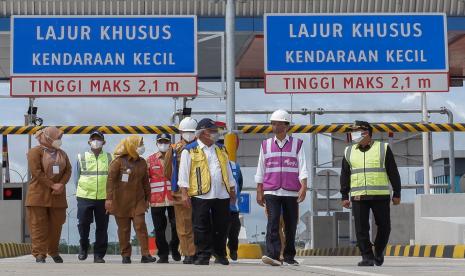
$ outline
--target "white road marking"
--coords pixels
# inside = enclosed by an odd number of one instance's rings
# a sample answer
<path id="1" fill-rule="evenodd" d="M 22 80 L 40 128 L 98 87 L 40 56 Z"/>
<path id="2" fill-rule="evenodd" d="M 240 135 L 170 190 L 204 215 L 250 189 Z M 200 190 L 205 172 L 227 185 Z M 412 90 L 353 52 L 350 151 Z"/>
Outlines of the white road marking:
<path id="1" fill-rule="evenodd" d="M 325 270 L 330 271 L 343 273 L 347 273 L 359 275 L 370 276 L 390 276 L 386 274 L 373 273 L 360 271 L 343 269 L 330 267 L 324 266 L 318 266 L 302 265 L 302 266 L 315 269 Z"/>

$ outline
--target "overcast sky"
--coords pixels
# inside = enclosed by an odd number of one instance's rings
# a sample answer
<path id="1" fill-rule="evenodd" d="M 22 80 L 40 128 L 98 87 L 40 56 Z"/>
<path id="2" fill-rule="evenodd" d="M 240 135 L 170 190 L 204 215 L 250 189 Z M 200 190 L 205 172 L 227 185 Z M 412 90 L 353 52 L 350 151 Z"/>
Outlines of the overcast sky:
<path id="1" fill-rule="evenodd" d="M 35 105 L 39 107 L 38 116 L 44 119 L 44 125 L 155 125 L 170 124 L 170 119 L 174 109 L 174 101 L 170 98 L 71 98 L 69 99 L 37 99 Z M 420 109 L 420 94 L 365 94 L 361 95 L 351 94 L 317 94 L 296 95 L 292 97 L 288 95 L 265 95 L 262 89 L 252 90 L 238 90 L 236 94 L 236 110 L 274 110 L 280 108 L 299 110 L 303 108 L 312 109 L 323 108 L 327 110 L 334 109 L 349 109 L 353 110 L 368 109 Z M 428 108 L 435 109 L 445 106 L 453 111 L 456 122 L 465 122 L 465 88 L 451 88 L 450 93 L 428 93 Z M 0 125 L 23 125 L 28 105 L 28 99 L 0 98 Z M 405 115 L 385 114 L 387 115 L 363 115 L 359 116 L 333 115 L 317 116 L 317 123 L 351 122 L 357 118 L 375 122 L 412 122 L 421 120 L 421 114 Z M 27 135 L 9 136 L 10 167 L 25 176 L 26 169 Z M 244 216 L 249 239 L 256 231 L 260 232 L 265 231 L 266 224 L 263 209 L 256 204 L 252 193 L 252 213 Z M 68 135 L 63 138 L 63 148 L 74 162 L 77 154 L 88 149 L 87 135 Z M 73 195 L 76 191 L 73 177 L 67 188 L 69 208 L 70 242 L 76 244 L 79 238 L 76 225 L 76 201 Z M 197 99 L 187 104 L 196 111 L 215 110 L 225 110 L 225 101 L 216 99 Z M 319 141 L 319 163 L 332 160 L 329 139 L 322 137 Z M 433 134 L 433 148 L 435 152 L 448 149 L 448 133 Z M 268 118 L 263 115 L 237 115 L 236 122 L 265 122 Z M 107 135 L 106 151 L 112 151 L 124 135 Z M 418 168 L 402 169 L 401 174 L 403 183 L 414 182 L 414 173 Z M 153 153 L 156 149 L 153 135 L 144 136 L 147 155 Z M 245 186 L 254 186 L 253 179 L 255 168 L 244 168 Z M 455 149 L 465 150 L 465 134 L 455 133 Z M 111 242 L 117 240 L 115 223 L 112 217 L 109 233 Z M 293 119 L 295 124 L 309 124 L 309 117 L 295 115 Z M 447 118 L 443 115 L 432 115 L 431 122 L 446 122 Z M 0 95 L 9 95 L 9 84 L 0 84 Z M 201 86 L 216 90 L 221 86 L 215 83 L 201 83 Z M 309 200 L 300 205 L 301 215 L 309 209 Z M 300 135 L 305 141 L 306 154 L 308 159 L 308 136 Z M 147 224 L 150 232 L 154 229 L 151 220 L 147 214 Z M 412 193 L 404 193 L 404 200 L 413 200 Z M 66 239 L 68 227 L 64 224 L 62 238 Z M 19 176 L 11 171 L 12 181 L 19 181 Z M 212 119 L 224 120 L 224 116 L 217 116 Z M 305 228 L 302 222 L 299 226 L 299 232 Z"/>

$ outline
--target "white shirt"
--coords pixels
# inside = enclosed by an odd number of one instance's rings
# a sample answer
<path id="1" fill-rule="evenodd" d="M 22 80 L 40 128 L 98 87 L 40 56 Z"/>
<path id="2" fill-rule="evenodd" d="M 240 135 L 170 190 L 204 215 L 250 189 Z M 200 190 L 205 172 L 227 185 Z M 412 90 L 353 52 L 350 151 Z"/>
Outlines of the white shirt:
<path id="1" fill-rule="evenodd" d="M 297 154 L 298 163 L 299 175 L 299 180 L 301 181 L 308 178 L 308 172 L 306 162 L 305 153 L 302 146 L 301 150 Z M 265 164 L 263 154 L 262 146 L 260 146 L 260 153 L 257 167 L 257 171 L 255 177 L 255 183 L 263 183 L 265 171 Z M 281 188 L 275 191 L 264 191 L 264 194 L 267 194 L 279 196 L 290 196 L 297 197 L 299 192 L 293 191 L 289 191 Z M 277 143 L 278 146 L 281 150 L 285 146 L 288 141 L 289 143 L 289 137 L 287 134 L 283 141 L 281 141 L 276 138 L 276 135 L 273 139 L 273 142 Z"/>
<path id="2" fill-rule="evenodd" d="M 199 140 L 197 140 L 199 146 L 204 152 L 207 158 L 211 179 L 211 187 L 209 192 L 206 195 L 194 196 L 201 199 L 223 199 L 230 198 L 229 194 L 224 186 L 223 181 L 221 170 L 220 163 L 217 157 L 216 152 L 217 145 L 213 145 L 209 147 L 203 143 Z M 181 154 L 181 158 L 179 168 L 179 172 L 178 185 L 183 188 L 189 188 L 189 181 L 191 165 L 191 156 L 187 150 L 183 150 Z M 234 189 L 235 185 L 235 181 L 229 164 L 225 167 L 227 167 L 229 181 L 228 185 Z"/>

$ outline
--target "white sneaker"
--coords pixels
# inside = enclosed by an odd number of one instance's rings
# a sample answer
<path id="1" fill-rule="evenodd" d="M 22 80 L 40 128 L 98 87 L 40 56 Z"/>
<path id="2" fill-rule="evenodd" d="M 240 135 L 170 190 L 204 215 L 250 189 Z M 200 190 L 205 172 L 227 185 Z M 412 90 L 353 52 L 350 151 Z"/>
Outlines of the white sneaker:
<path id="1" fill-rule="evenodd" d="M 265 255 L 265 256 L 262 257 L 262 262 L 269 265 L 274 266 L 281 266 L 281 262 L 277 260 L 271 258 Z"/>

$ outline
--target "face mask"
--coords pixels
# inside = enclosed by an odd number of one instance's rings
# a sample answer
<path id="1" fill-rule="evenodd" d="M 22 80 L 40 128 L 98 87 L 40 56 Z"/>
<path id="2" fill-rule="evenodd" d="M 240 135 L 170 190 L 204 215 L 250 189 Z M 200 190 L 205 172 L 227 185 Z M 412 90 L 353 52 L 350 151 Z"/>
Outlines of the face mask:
<path id="1" fill-rule="evenodd" d="M 99 149 L 103 147 L 103 141 L 96 140 L 92 140 L 90 144 L 91 148 L 94 149 Z"/>
<path id="2" fill-rule="evenodd" d="M 138 150 L 136 150 L 139 156 L 143 155 L 145 152 L 145 146 L 141 146 L 136 149 Z"/>
<path id="3" fill-rule="evenodd" d="M 360 131 L 356 131 L 358 132 L 352 132 L 351 134 L 352 138 L 352 142 L 357 143 L 358 143 L 363 140 L 364 136 L 362 136 L 362 132 Z"/>
<path id="4" fill-rule="evenodd" d="M 51 145 L 52 145 L 53 148 L 58 149 L 61 147 L 62 143 L 62 141 L 60 140 L 57 140 L 53 141 Z"/>
<path id="5" fill-rule="evenodd" d="M 221 133 L 213 133 L 211 134 L 210 135 L 210 139 L 215 143 L 219 140 L 220 134 Z"/>
<path id="6" fill-rule="evenodd" d="M 157 146 L 160 152 L 167 152 L 169 148 L 170 145 L 168 144 L 163 144 L 157 143 Z"/>
<path id="7" fill-rule="evenodd" d="M 182 133 L 182 135 L 181 135 L 184 140 L 188 142 L 192 142 L 195 138 L 195 133 Z"/>

